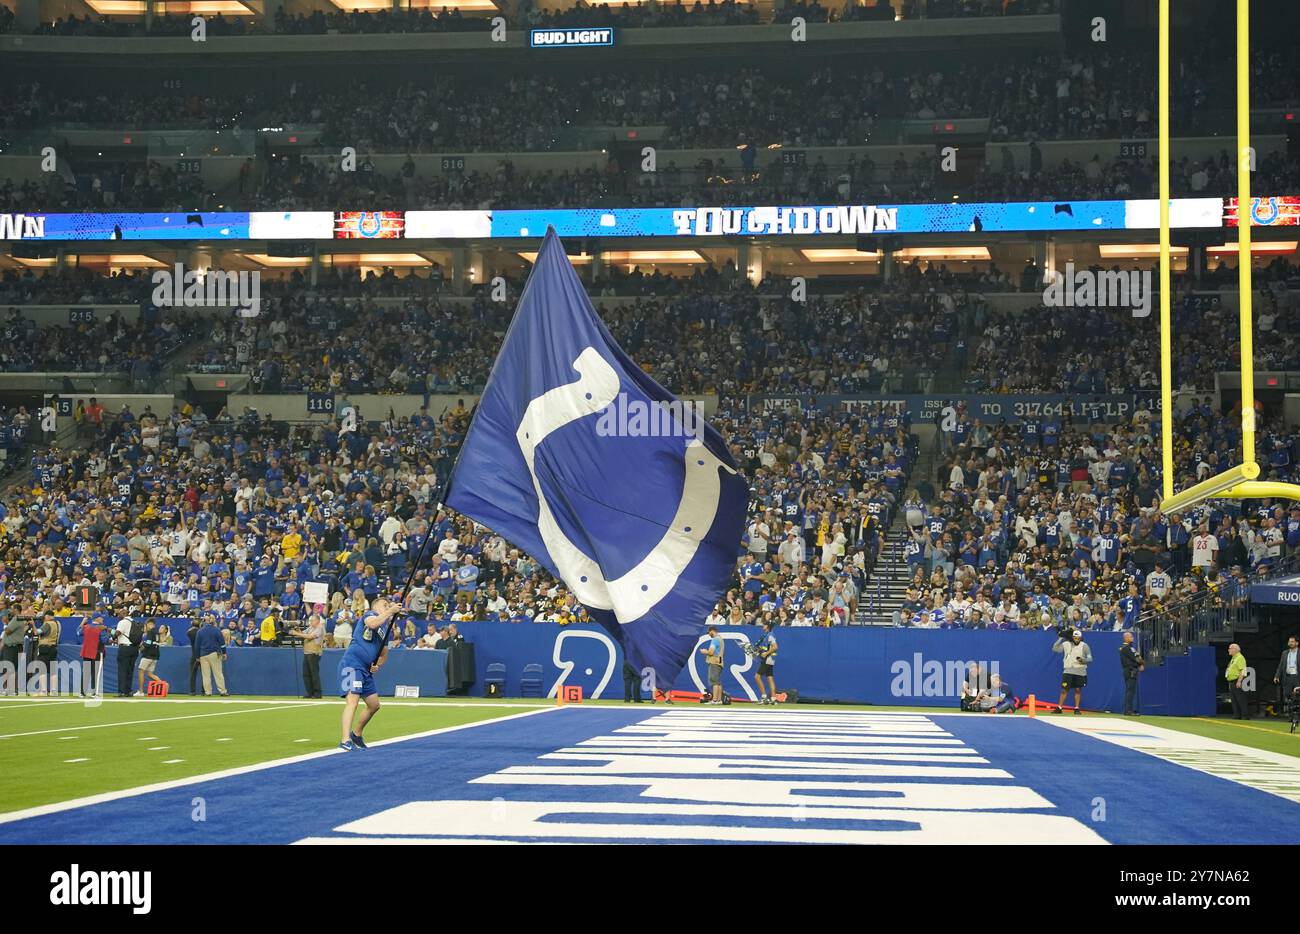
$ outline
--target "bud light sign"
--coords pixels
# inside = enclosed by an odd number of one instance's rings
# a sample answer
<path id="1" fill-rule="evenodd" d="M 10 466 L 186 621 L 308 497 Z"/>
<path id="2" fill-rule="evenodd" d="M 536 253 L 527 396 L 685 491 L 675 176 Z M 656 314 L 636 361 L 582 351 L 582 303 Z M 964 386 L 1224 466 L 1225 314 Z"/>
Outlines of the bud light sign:
<path id="1" fill-rule="evenodd" d="M 530 33 L 530 44 L 531 48 L 548 47 L 598 47 L 614 45 L 614 30 L 608 27 L 587 29 L 533 29 Z"/>

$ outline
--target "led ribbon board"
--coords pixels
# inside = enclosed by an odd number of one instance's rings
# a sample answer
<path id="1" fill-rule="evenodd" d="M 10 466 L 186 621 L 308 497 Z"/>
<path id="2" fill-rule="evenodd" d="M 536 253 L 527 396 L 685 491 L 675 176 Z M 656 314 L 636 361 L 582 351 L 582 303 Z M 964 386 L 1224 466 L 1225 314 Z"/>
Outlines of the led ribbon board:
<path id="1" fill-rule="evenodd" d="M 730 236 L 799 237 L 870 235 L 880 233 L 1083 232 L 1158 230 L 1158 203 L 1153 199 L 1138 200 L 874 205 L 502 210 L 194 212 L 152 213 L 0 213 L 0 240 L 74 241 L 253 240 L 446 239 L 450 240 L 537 239 L 552 225 L 560 236 L 600 237 L 717 238 Z M 1234 199 L 1175 199 L 1171 205 L 1171 226 L 1178 229 L 1235 227 L 1239 213 Z M 1254 198 L 1251 214 L 1254 226 L 1300 224 L 1300 197 Z"/>

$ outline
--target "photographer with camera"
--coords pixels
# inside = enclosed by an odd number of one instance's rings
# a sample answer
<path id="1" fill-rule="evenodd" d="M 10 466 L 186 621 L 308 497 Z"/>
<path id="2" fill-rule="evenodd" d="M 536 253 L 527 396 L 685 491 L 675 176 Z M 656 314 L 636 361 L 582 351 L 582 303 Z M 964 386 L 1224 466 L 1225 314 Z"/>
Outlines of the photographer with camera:
<path id="1" fill-rule="evenodd" d="M 1082 689 L 1087 684 L 1087 667 L 1093 660 L 1090 648 L 1082 639 L 1081 630 L 1065 627 L 1057 631 L 1058 638 L 1053 646 L 1053 651 L 1063 655 L 1063 676 L 1057 714 L 1063 713 L 1068 692 L 1073 689 L 1075 693 L 1074 714 L 1080 715 Z"/>
<path id="2" fill-rule="evenodd" d="M 1001 679 L 999 674 L 992 674 L 989 679 L 988 686 L 979 691 L 974 703 L 975 709 L 996 714 L 1010 712 L 1015 709 L 1016 700 L 1009 684 Z"/>
<path id="3" fill-rule="evenodd" d="M 305 698 L 318 699 L 322 698 L 322 687 L 320 677 L 320 665 L 323 649 L 325 633 L 324 621 L 318 612 L 313 612 L 303 628 L 291 631 L 290 635 L 302 639 L 304 692 Z"/>
<path id="4" fill-rule="evenodd" d="M 58 643 L 61 635 L 61 623 L 52 612 L 46 612 L 40 621 L 33 620 L 31 634 L 36 643 L 36 673 L 40 687 L 33 692 L 38 696 L 44 696 L 48 694 L 57 694 L 58 688 L 55 679 Z"/>
<path id="5" fill-rule="evenodd" d="M 753 653 L 758 659 L 758 670 L 753 677 L 760 694 L 760 704 L 771 705 L 776 704 L 776 691 L 773 671 L 778 649 L 778 644 L 772 633 L 775 625 L 774 620 L 768 620 L 763 623 L 763 633 L 753 648 Z M 767 680 L 767 690 L 764 690 L 764 676 Z"/>

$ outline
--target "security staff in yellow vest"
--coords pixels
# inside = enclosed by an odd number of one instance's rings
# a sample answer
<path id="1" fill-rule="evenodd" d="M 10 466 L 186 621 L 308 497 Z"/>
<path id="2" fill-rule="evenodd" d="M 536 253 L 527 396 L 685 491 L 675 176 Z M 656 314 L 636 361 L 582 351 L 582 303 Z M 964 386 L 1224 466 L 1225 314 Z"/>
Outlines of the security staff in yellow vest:
<path id="1" fill-rule="evenodd" d="M 57 649 L 61 633 L 61 623 L 53 612 L 46 612 L 41 622 L 34 624 L 35 634 L 37 638 L 36 658 L 37 662 L 35 673 L 40 687 L 34 693 L 41 695 L 58 692 L 58 685 L 52 681 L 56 676 Z"/>
<path id="2" fill-rule="evenodd" d="M 1238 644 L 1233 643 L 1228 646 L 1230 660 L 1225 672 L 1225 676 L 1230 694 L 1234 719 L 1250 719 L 1244 684 L 1247 667 L 1247 661 Z"/>
<path id="3" fill-rule="evenodd" d="M 305 626 L 301 629 L 292 631 L 291 634 L 303 639 L 303 665 L 304 697 L 318 699 L 322 698 L 322 688 L 320 676 L 320 666 L 325 636 L 325 624 L 319 613 L 312 613 Z"/>

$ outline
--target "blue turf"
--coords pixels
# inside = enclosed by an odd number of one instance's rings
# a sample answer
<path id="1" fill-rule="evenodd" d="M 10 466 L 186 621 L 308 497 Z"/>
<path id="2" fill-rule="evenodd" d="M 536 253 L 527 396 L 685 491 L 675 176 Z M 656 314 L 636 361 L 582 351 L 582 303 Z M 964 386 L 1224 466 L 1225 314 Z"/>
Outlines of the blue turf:
<path id="1" fill-rule="evenodd" d="M 510 766 L 533 763 L 543 754 L 663 713 L 665 709 L 570 708 L 515 720 L 497 721 L 438 735 L 187 786 L 0 825 L 0 843 L 287 843 L 310 836 L 335 836 L 332 828 L 412 800 L 533 800 L 634 801 L 640 786 L 567 788 L 555 786 L 470 785 L 469 780 Z M 1044 723 L 980 717 L 941 717 L 940 724 L 995 765 L 1012 773 L 1010 784 L 1027 785 L 1113 843 L 1276 843 L 1300 840 L 1300 804 Z M 906 821 L 834 821 L 835 825 L 862 829 L 906 829 Z M 676 824 L 677 818 L 654 817 L 611 820 L 607 815 L 592 818 L 607 823 Z M 1091 821 L 1097 796 L 1106 799 L 1106 821 Z M 194 822 L 195 798 L 205 799 L 206 821 Z M 717 825 L 734 825 L 737 818 L 719 818 Z"/>

